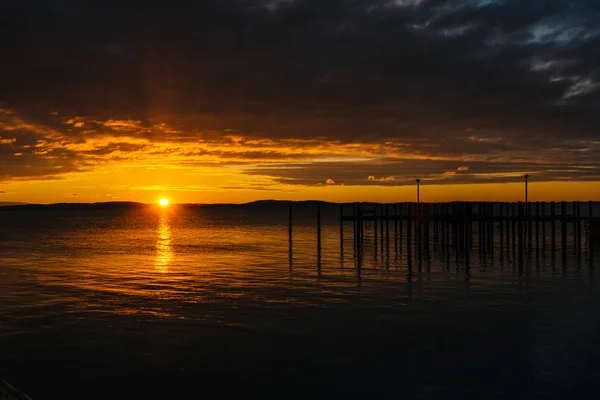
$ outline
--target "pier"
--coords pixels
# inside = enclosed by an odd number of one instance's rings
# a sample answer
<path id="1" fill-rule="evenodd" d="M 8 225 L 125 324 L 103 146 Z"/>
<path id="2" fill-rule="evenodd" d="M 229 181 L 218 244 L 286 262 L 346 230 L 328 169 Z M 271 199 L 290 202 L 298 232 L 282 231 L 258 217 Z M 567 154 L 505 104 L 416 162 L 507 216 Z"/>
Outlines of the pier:
<path id="1" fill-rule="evenodd" d="M 396 203 L 390 204 L 356 203 L 339 205 L 339 234 L 342 248 L 348 232 L 348 224 L 352 226 L 351 234 L 356 252 L 359 256 L 366 241 L 372 242 L 373 246 L 389 249 L 391 245 L 396 247 L 419 250 L 431 246 L 465 253 L 474 248 L 493 253 L 495 247 L 517 251 L 539 252 L 547 247 L 555 249 L 558 241 L 564 250 L 569 242 L 576 253 L 586 246 L 592 251 L 590 243 L 599 239 L 600 216 L 594 215 L 594 202 L 571 202 L 461 202 L 439 203 Z M 317 206 L 316 214 L 317 250 L 320 256 L 321 248 L 321 207 Z M 292 251 L 293 227 L 293 204 L 289 205 L 289 230 L 290 254 Z"/>

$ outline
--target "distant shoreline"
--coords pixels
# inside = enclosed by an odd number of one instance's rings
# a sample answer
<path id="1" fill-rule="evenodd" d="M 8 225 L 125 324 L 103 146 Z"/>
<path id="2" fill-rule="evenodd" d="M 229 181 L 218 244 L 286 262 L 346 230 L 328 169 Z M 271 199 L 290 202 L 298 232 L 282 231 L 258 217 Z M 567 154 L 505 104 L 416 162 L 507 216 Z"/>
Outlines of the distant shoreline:
<path id="1" fill-rule="evenodd" d="M 133 209 L 154 208 L 159 205 L 151 203 L 129 202 L 106 202 L 84 203 L 59 203 L 45 204 L 0 202 L 0 210 L 4 211 L 17 210 L 31 210 L 44 209 L 67 210 L 96 209 Z M 261 200 L 245 203 L 191 203 L 173 204 L 169 207 L 178 208 L 190 208 L 231 207 L 278 207 L 287 206 L 291 204 L 301 206 L 313 206 L 317 205 L 326 206 L 335 206 L 356 204 L 371 205 L 400 204 L 416 204 L 416 202 L 402 202 L 390 203 L 368 202 L 351 202 L 339 203 L 315 200 L 298 201 L 284 200 Z M 422 202 L 422 204 L 441 204 L 462 203 L 473 204 L 484 203 L 488 204 L 515 203 L 520 203 L 518 202 L 486 201 L 451 201 L 449 202 Z M 591 201 L 564 201 L 569 204 L 578 202 L 584 204 Z M 550 201 L 540 202 L 541 203 L 553 203 Z M 555 201 L 555 203 L 560 205 L 561 201 Z M 534 204 L 539 202 L 529 202 Z M 594 204 L 598 201 L 592 201 Z"/>
<path id="2" fill-rule="evenodd" d="M 94 203 L 59 203 L 45 204 L 23 203 L 0 203 L 0 210 L 46 209 L 134 209 L 154 207 L 158 207 L 158 205 L 153 203 L 129 202 L 96 202 Z M 330 202 L 313 200 L 305 201 L 277 200 L 261 200 L 245 203 L 189 203 L 173 204 L 169 207 L 181 208 L 210 207 L 230 207 L 265 206 L 277 206 L 293 204 L 303 204 L 308 205 L 312 204 L 329 205 L 354 204 L 355 203 L 334 203 Z M 377 203 L 368 203 L 371 204 L 379 204 Z"/>

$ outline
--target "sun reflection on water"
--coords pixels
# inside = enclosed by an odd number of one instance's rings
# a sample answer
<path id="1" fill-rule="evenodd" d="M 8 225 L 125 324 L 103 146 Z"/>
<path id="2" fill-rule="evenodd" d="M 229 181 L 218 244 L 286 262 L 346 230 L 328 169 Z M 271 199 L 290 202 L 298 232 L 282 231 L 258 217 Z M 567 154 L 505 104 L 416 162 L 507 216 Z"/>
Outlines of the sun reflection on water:
<path id="1" fill-rule="evenodd" d="M 155 267 L 158 272 L 164 273 L 168 272 L 171 262 L 173 254 L 171 240 L 171 229 L 169 217 L 167 213 L 161 214 L 157 231 L 157 238 L 155 260 Z"/>

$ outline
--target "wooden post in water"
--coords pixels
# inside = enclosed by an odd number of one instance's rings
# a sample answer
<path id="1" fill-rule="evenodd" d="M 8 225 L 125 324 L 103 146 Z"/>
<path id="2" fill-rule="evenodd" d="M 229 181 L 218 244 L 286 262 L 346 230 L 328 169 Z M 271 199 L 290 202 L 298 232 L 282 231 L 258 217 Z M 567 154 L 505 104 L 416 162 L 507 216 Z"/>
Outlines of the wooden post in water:
<path id="1" fill-rule="evenodd" d="M 289 250 L 288 248 L 289 266 L 291 270 L 293 266 L 293 251 L 292 230 L 292 225 L 293 221 L 292 217 L 293 215 L 292 208 L 292 204 L 294 203 L 290 203 L 288 207 L 288 224 L 289 222 L 288 230 Z"/>
<path id="2" fill-rule="evenodd" d="M 552 251 L 556 250 L 555 249 L 556 228 L 556 205 L 554 201 L 551 204 L 551 243 Z"/>
<path id="3" fill-rule="evenodd" d="M 566 202 L 562 201 L 564 202 L 561 202 L 561 228 L 562 244 L 562 248 L 561 250 L 563 253 L 566 252 L 567 244 L 567 221 L 566 223 L 567 213 Z"/>
<path id="4" fill-rule="evenodd" d="M 440 248 L 444 251 L 446 242 L 445 229 L 445 207 L 446 207 L 445 203 L 441 203 L 439 206 L 438 211 L 438 216 L 439 220 L 438 224 L 439 234 L 438 240 L 439 239 Z"/>
<path id="5" fill-rule="evenodd" d="M 390 215 L 389 208 L 389 204 L 386 203 L 385 205 L 386 217 L 386 249 L 389 253 L 389 237 L 390 239 L 389 230 L 389 223 Z"/>
<path id="6" fill-rule="evenodd" d="M 382 204 L 384 205 L 381 205 L 381 252 L 382 256 L 383 256 L 386 243 L 386 231 L 387 225 L 386 227 L 387 219 L 386 213 L 387 211 L 386 204 Z"/>
<path id="7" fill-rule="evenodd" d="M 292 203 L 289 204 L 288 213 L 288 219 L 289 225 L 288 229 L 290 246 L 291 248 L 292 238 L 292 218 L 293 214 L 292 207 Z"/>
<path id="8" fill-rule="evenodd" d="M 469 249 L 474 246 L 473 245 L 473 203 L 465 203 L 465 210 L 467 225 L 466 237 L 467 243 L 467 248 Z"/>
<path id="9" fill-rule="evenodd" d="M 524 224 L 524 217 L 523 213 L 524 211 L 522 202 L 518 202 L 518 236 L 519 250 L 521 251 L 523 250 L 524 242 L 524 234 L 523 230 Z"/>
<path id="10" fill-rule="evenodd" d="M 321 273 L 321 209 L 320 204 L 317 204 L 317 269 L 319 276 Z"/>
<path id="11" fill-rule="evenodd" d="M 484 203 L 479 201 L 478 206 L 478 220 L 477 224 L 478 232 L 478 240 L 480 253 L 483 254 L 485 251 L 485 245 L 484 222 L 485 216 Z"/>
<path id="12" fill-rule="evenodd" d="M 525 199 L 526 207 L 529 203 L 528 198 L 528 179 L 530 176 L 529 174 L 525 174 L 524 176 L 525 180 Z M 528 217 L 529 215 L 529 208 L 527 207 Z"/>
<path id="13" fill-rule="evenodd" d="M 464 212 L 463 214 L 465 223 L 464 224 L 463 238 L 464 242 L 463 247 L 465 253 L 470 246 L 470 236 L 472 224 L 471 215 L 471 203 L 463 203 Z"/>
<path id="14" fill-rule="evenodd" d="M 452 247 L 455 251 L 457 248 L 458 232 L 457 228 L 458 218 L 458 214 L 457 210 L 458 204 L 453 202 L 452 207 L 452 212 L 450 222 L 451 223 Z"/>
<path id="15" fill-rule="evenodd" d="M 512 227 L 511 231 L 512 237 L 512 247 L 513 253 L 516 249 L 516 240 L 517 236 L 516 225 L 518 216 L 517 215 L 517 207 L 518 207 L 517 203 L 512 203 L 511 206 L 512 210 L 511 215 L 511 221 Z"/>
<path id="16" fill-rule="evenodd" d="M 432 213 L 433 211 L 432 218 L 433 236 L 434 248 L 438 242 L 438 225 L 439 221 L 438 216 L 438 210 L 439 204 L 433 202 L 432 207 Z"/>
<path id="17" fill-rule="evenodd" d="M 394 241 L 397 249 L 398 235 L 399 213 L 399 204 L 395 202 L 394 207 Z"/>
<path id="18" fill-rule="evenodd" d="M 463 250 L 466 254 L 468 250 L 470 242 L 470 235 L 472 222 L 471 219 L 471 211 L 470 206 L 472 204 L 464 202 L 463 205 L 463 220 L 465 221 L 463 224 Z"/>
<path id="19" fill-rule="evenodd" d="M 536 253 L 539 253 L 540 249 L 540 223 L 539 225 L 540 219 L 540 202 L 536 202 L 535 220 L 536 234 Z"/>
<path id="20" fill-rule="evenodd" d="M 374 215 L 373 226 L 373 247 L 374 245 L 375 256 L 377 255 L 378 239 L 378 209 L 376 204 L 373 211 Z"/>
<path id="21" fill-rule="evenodd" d="M 340 205 L 339 215 L 340 221 L 340 238 L 342 245 L 342 250 L 343 248 L 343 244 L 344 218 L 343 205 Z"/>
<path id="22" fill-rule="evenodd" d="M 489 225 L 488 232 L 488 238 L 489 248 L 490 254 L 493 254 L 494 250 L 495 225 L 494 212 L 494 203 L 489 203 L 488 206 L 488 220 L 489 218 L 488 227 Z"/>
<path id="23" fill-rule="evenodd" d="M 505 203 L 506 213 L 506 247 L 508 251 L 510 248 L 510 224 L 511 226 L 510 217 L 510 213 L 511 215 L 510 208 L 511 207 L 510 203 Z"/>
<path id="24" fill-rule="evenodd" d="M 467 235 L 466 235 L 468 242 L 467 240 L 467 245 L 468 249 L 469 249 L 473 247 L 473 224 L 474 226 L 472 217 L 473 215 L 473 204 L 471 203 L 466 203 L 466 210 L 468 225 Z"/>
<path id="25" fill-rule="evenodd" d="M 576 222 L 575 220 L 577 239 L 577 252 L 581 252 L 581 243 L 582 239 L 581 228 L 581 205 L 580 201 L 577 201 L 576 204 Z"/>
<path id="26" fill-rule="evenodd" d="M 526 204 L 527 208 L 527 212 L 526 216 L 527 220 L 528 240 L 528 250 L 531 251 L 532 249 L 532 206 L 531 202 Z"/>
<path id="27" fill-rule="evenodd" d="M 384 246 L 384 209 L 383 205 L 379 205 L 380 211 L 380 250 L 383 256 Z"/>
<path id="28" fill-rule="evenodd" d="M 317 238 L 319 251 L 320 253 L 321 241 L 321 211 L 320 204 L 317 204 Z"/>
<path id="29" fill-rule="evenodd" d="M 478 224 L 481 231 L 480 233 L 481 237 L 482 245 L 484 253 L 489 249 L 489 234 L 488 219 L 487 212 L 488 214 L 487 203 L 482 203 L 479 204 L 481 208 L 480 217 L 480 223 Z"/>
<path id="30" fill-rule="evenodd" d="M 458 212 L 456 216 L 455 214 L 456 219 L 456 223 L 457 227 L 456 231 L 457 239 L 457 248 L 456 246 L 457 251 L 462 251 L 463 247 L 464 233 L 463 219 L 464 221 L 464 203 L 460 202 L 458 206 Z"/>
<path id="31" fill-rule="evenodd" d="M 402 250 L 402 246 L 403 228 L 402 209 L 402 204 L 398 204 L 398 208 L 399 228 L 399 232 L 397 240 L 399 241 L 399 245 L 400 253 Z"/>
<path id="32" fill-rule="evenodd" d="M 420 202 L 415 205 L 414 214 L 414 238 L 415 244 L 417 251 L 419 251 L 421 246 L 421 230 L 420 217 L 422 208 Z"/>
<path id="33" fill-rule="evenodd" d="M 546 202 L 542 202 L 542 218 L 541 222 L 542 242 L 542 249 L 545 253 L 546 247 Z"/>
<path id="34" fill-rule="evenodd" d="M 428 202 L 424 211 L 425 213 L 425 227 L 424 238 L 425 248 L 426 252 L 429 252 L 430 238 L 430 230 L 432 222 L 431 221 L 431 210 Z"/>
<path id="35" fill-rule="evenodd" d="M 578 205 L 576 201 L 573 201 L 572 206 L 572 219 L 573 243 L 573 253 L 576 254 L 577 252 L 577 245 L 578 237 L 577 226 L 578 228 L 577 219 L 577 205 Z"/>
<path id="36" fill-rule="evenodd" d="M 587 241 L 587 246 L 589 250 L 589 257 L 590 267 L 593 263 L 593 257 L 594 253 L 593 249 L 594 245 L 590 242 L 591 238 L 589 234 L 586 239 Z M 592 222 L 593 218 L 593 202 L 589 200 L 588 207 L 588 227 L 592 228 L 591 227 Z"/>
<path id="37" fill-rule="evenodd" d="M 361 204 L 362 203 L 358 203 L 358 227 L 360 239 L 360 244 L 362 247 L 364 237 L 365 235 L 365 220 L 363 216 L 363 208 Z"/>
<path id="38" fill-rule="evenodd" d="M 362 259 L 363 243 L 363 219 L 362 215 L 363 211 L 362 210 L 361 203 L 357 202 L 356 204 L 357 226 L 357 241 L 356 243 L 357 247 L 358 265 L 360 265 Z"/>
<path id="39" fill-rule="evenodd" d="M 485 219 L 485 224 L 483 225 L 485 232 L 485 246 L 490 254 L 492 251 L 492 233 L 491 206 L 490 208 L 491 203 L 484 203 Z"/>
<path id="40" fill-rule="evenodd" d="M 506 239 L 505 244 L 507 251 L 509 250 L 510 246 L 510 222 L 509 218 L 510 214 L 510 203 L 503 203 L 503 208 L 505 208 L 505 223 L 502 224 L 505 224 L 505 237 Z"/>
<path id="41" fill-rule="evenodd" d="M 446 208 L 445 213 L 445 229 L 446 251 L 449 252 L 450 246 L 451 237 L 450 232 L 450 225 L 451 221 L 450 216 L 452 206 L 451 204 L 447 204 L 445 208 Z"/>
<path id="42" fill-rule="evenodd" d="M 353 204 L 353 235 L 355 252 L 357 252 L 358 246 L 358 203 Z"/>
<path id="43" fill-rule="evenodd" d="M 359 245 L 361 252 L 362 250 L 363 241 L 364 235 L 364 226 L 363 209 L 361 203 L 357 203 L 358 226 L 359 234 Z"/>
<path id="44" fill-rule="evenodd" d="M 411 203 L 407 203 L 407 236 L 406 240 L 407 246 L 407 251 L 409 251 L 410 253 L 411 248 L 411 244 L 412 224 L 412 205 Z"/>
<path id="45" fill-rule="evenodd" d="M 398 251 L 398 203 L 395 203 L 394 206 L 394 250 L 397 257 Z"/>
<path id="46" fill-rule="evenodd" d="M 499 206 L 499 218 L 500 222 L 499 229 L 500 251 L 501 252 L 503 251 L 504 243 L 504 203 L 500 203 Z"/>
<path id="47" fill-rule="evenodd" d="M 577 243 L 578 241 L 578 233 L 577 229 L 578 227 L 578 211 L 577 209 L 578 203 L 577 201 L 573 201 L 572 206 L 572 219 L 573 241 L 573 253 L 576 254 L 578 245 Z"/>

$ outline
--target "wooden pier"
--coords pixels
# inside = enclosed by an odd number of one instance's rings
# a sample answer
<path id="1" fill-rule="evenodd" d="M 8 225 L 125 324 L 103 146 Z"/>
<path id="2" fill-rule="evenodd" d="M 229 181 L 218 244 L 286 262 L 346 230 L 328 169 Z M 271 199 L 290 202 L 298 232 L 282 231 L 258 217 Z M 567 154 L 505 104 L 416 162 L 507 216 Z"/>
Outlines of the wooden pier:
<path id="1" fill-rule="evenodd" d="M 407 249 L 418 249 L 432 245 L 444 248 L 452 248 L 464 253 L 476 247 L 493 253 L 495 247 L 524 251 L 532 251 L 539 252 L 549 246 L 554 250 L 559 239 L 563 250 L 567 248 L 567 243 L 572 244 L 576 252 L 581 249 L 585 237 L 587 244 L 600 239 L 599 234 L 600 218 L 594 215 L 594 202 L 516 202 L 512 203 L 486 202 L 418 203 L 404 203 L 384 204 L 362 203 L 343 204 L 339 206 L 339 228 L 342 250 L 347 223 L 352 225 L 352 235 L 356 251 L 359 255 L 367 238 L 376 247 L 402 246 L 405 240 Z M 321 251 L 321 207 L 317 205 L 316 217 L 317 243 L 319 256 Z M 290 255 L 292 250 L 293 223 L 292 218 L 292 205 L 290 205 L 289 216 Z"/>

